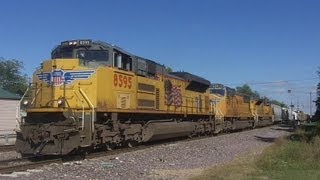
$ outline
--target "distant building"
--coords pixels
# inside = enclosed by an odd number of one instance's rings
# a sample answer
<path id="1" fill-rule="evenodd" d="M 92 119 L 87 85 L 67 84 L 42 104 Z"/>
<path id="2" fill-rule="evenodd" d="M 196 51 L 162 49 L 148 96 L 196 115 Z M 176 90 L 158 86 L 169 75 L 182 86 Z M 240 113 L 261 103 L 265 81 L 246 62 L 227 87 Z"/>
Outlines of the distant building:
<path id="1" fill-rule="evenodd" d="M 20 99 L 20 97 L 19 96 L 9 92 L 0 88 L 0 135 L 7 134 L 15 134 L 14 129 L 18 127 L 18 124 L 16 120 L 16 112 L 17 104 L 19 103 Z"/>

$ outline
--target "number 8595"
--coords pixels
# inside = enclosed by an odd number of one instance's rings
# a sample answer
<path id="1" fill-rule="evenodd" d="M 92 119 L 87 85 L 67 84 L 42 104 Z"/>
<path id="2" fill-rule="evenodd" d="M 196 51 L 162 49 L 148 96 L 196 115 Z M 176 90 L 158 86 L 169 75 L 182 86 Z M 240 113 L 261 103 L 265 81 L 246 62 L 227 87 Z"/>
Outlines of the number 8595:
<path id="1" fill-rule="evenodd" d="M 132 77 L 120 74 L 114 74 L 114 86 L 117 87 L 121 87 L 131 89 L 132 85 Z"/>

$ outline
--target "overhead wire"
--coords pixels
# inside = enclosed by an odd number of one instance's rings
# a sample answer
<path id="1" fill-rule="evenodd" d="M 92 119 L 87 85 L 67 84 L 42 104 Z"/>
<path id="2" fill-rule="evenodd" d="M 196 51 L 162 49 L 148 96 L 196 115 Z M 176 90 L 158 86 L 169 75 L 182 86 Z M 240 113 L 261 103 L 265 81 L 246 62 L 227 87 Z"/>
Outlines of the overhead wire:
<path id="1" fill-rule="evenodd" d="M 241 85 L 245 84 L 252 85 L 257 85 L 272 84 L 286 83 L 293 82 L 297 82 L 306 81 L 320 79 L 318 78 L 309 78 L 307 79 L 295 79 L 287 80 L 271 81 L 265 81 L 255 82 L 251 82 L 235 83 L 226 83 L 226 85 Z"/>

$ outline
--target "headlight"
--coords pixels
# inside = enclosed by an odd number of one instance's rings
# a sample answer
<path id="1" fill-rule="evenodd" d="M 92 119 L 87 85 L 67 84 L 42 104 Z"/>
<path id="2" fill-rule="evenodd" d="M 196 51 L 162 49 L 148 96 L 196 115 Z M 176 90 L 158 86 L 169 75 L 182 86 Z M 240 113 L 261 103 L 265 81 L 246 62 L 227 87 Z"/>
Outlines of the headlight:
<path id="1" fill-rule="evenodd" d="M 77 41 L 70 41 L 68 42 L 69 46 L 76 45 L 77 45 Z"/>
<path id="2" fill-rule="evenodd" d="M 26 106 L 30 103 L 29 102 L 28 100 L 24 100 L 23 103 L 24 106 Z"/>
<path id="3" fill-rule="evenodd" d="M 61 99 L 60 99 L 57 101 L 58 105 L 62 105 L 63 104 L 63 100 Z"/>

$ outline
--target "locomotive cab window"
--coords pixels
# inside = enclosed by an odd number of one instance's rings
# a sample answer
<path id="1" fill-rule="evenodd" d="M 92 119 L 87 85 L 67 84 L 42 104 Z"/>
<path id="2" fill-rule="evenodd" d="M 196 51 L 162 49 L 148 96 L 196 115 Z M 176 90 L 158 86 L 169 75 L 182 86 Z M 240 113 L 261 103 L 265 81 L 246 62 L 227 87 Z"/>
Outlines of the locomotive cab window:
<path id="1" fill-rule="evenodd" d="M 107 62 L 109 58 L 108 53 L 108 51 L 106 50 L 79 50 L 77 53 L 77 58 L 87 61 L 105 62 Z"/>
<path id="2" fill-rule="evenodd" d="M 225 89 L 210 89 L 210 93 L 213 94 L 217 94 L 221 96 L 225 96 Z"/>
<path id="3" fill-rule="evenodd" d="M 52 59 L 67 58 L 72 58 L 73 56 L 73 48 L 65 47 L 66 48 L 61 48 L 57 49 L 54 51 L 53 51 L 51 55 Z"/>
<path id="4" fill-rule="evenodd" d="M 113 55 L 113 61 L 114 67 L 116 67 L 123 70 L 132 71 L 132 58 L 129 56 L 123 53 L 116 51 L 115 51 Z"/>

